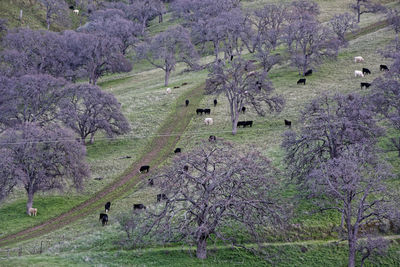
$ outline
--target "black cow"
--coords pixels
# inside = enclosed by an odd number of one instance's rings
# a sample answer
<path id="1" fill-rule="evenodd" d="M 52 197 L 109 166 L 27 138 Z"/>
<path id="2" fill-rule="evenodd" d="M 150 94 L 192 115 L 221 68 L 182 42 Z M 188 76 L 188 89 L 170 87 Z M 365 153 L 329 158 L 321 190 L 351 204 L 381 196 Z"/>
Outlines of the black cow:
<path id="1" fill-rule="evenodd" d="M 237 123 L 237 127 L 243 126 L 242 127 L 244 128 L 246 125 L 246 121 L 238 121 Z"/>
<path id="2" fill-rule="evenodd" d="M 304 75 L 307 76 L 313 75 L 312 74 L 312 69 L 310 69 L 306 71 Z"/>
<path id="3" fill-rule="evenodd" d="M 284 122 L 285 126 L 289 126 L 287 127 L 291 128 L 291 121 L 289 121 L 285 119 L 284 118 Z"/>
<path id="4" fill-rule="evenodd" d="M 208 140 L 209 142 L 213 142 L 216 141 L 216 136 L 212 135 L 210 135 Z"/>
<path id="5" fill-rule="evenodd" d="M 371 71 L 370 70 L 366 68 L 362 68 L 362 70 L 363 74 L 368 75 L 366 74 L 371 74 Z"/>
<path id="6" fill-rule="evenodd" d="M 184 82 L 184 84 L 183 82 L 181 86 L 184 86 L 188 84 L 189 83 Z"/>
<path id="7" fill-rule="evenodd" d="M 202 115 L 204 111 L 203 109 L 196 109 L 196 114 L 199 115 L 199 114 Z"/>
<path id="8" fill-rule="evenodd" d="M 103 226 L 108 224 L 108 215 L 106 214 L 101 213 L 100 215 L 100 219 L 98 219 L 102 221 L 102 224 Z"/>
<path id="9" fill-rule="evenodd" d="M 142 204 L 134 204 L 133 207 L 134 210 L 146 209 L 146 206 Z"/>
<path id="10" fill-rule="evenodd" d="M 248 126 L 252 127 L 253 123 L 253 121 L 245 121 L 245 126 L 244 127 Z"/>
<path id="11" fill-rule="evenodd" d="M 361 82 L 361 89 L 363 89 L 363 87 L 367 88 L 371 86 L 371 83 L 363 82 Z"/>
<path id="12" fill-rule="evenodd" d="M 185 105 L 188 106 L 189 104 L 189 100 L 187 98 L 185 101 Z"/>
<path id="13" fill-rule="evenodd" d="M 388 65 L 380 65 L 380 71 L 389 71 L 389 70 L 387 66 Z"/>
<path id="14" fill-rule="evenodd" d="M 211 110 L 212 109 L 203 109 L 203 112 L 206 114 L 210 114 Z"/>
<path id="15" fill-rule="evenodd" d="M 241 110 L 244 115 L 246 111 L 246 107 L 243 106 Z"/>
<path id="16" fill-rule="evenodd" d="M 187 172 L 189 168 L 190 167 L 186 165 L 183 167 L 184 171 L 186 171 Z"/>
<path id="17" fill-rule="evenodd" d="M 297 82 L 297 84 L 301 84 L 305 85 L 306 83 L 306 79 L 302 78 L 303 79 L 299 79 Z"/>
<path id="18" fill-rule="evenodd" d="M 231 62 L 233 59 L 233 55 L 231 55 L 230 60 Z"/>
<path id="19" fill-rule="evenodd" d="M 106 213 L 110 210 L 111 202 L 107 202 L 105 205 L 105 211 Z"/>
<path id="20" fill-rule="evenodd" d="M 181 88 L 179 86 L 175 86 L 173 87 L 174 89 Z"/>
<path id="21" fill-rule="evenodd" d="M 150 166 L 146 165 L 142 165 L 144 166 L 141 166 L 139 172 L 141 173 L 145 172 L 148 173 L 149 171 Z"/>
<path id="22" fill-rule="evenodd" d="M 218 102 L 217 103 L 217 99 L 214 99 L 213 103 L 214 101 L 214 108 L 216 106 Z"/>
<path id="23" fill-rule="evenodd" d="M 149 180 L 148 178 L 148 183 L 150 186 L 154 186 L 154 181 L 151 177 Z"/>
<path id="24" fill-rule="evenodd" d="M 176 148 L 174 151 L 174 153 L 181 153 L 181 148 Z"/>
<path id="25" fill-rule="evenodd" d="M 162 200 L 168 200 L 168 196 L 167 198 L 166 194 L 162 194 L 164 193 L 160 194 L 157 194 L 157 202 L 160 202 Z"/>
<path id="26" fill-rule="evenodd" d="M 70 5 L 72 6 L 69 6 L 69 9 L 74 10 L 75 9 L 74 6 Z"/>

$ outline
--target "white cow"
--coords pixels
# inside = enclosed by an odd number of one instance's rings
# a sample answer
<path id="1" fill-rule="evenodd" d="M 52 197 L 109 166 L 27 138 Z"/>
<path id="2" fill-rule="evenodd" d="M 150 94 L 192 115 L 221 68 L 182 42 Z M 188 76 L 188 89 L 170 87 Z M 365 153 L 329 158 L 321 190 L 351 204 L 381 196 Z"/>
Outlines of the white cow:
<path id="1" fill-rule="evenodd" d="M 167 94 L 171 94 L 172 92 L 171 88 L 167 88 L 166 91 Z"/>
<path id="2" fill-rule="evenodd" d="M 211 118 L 205 118 L 204 123 L 207 125 L 213 125 L 213 119 Z"/>
<path id="3" fill-rule="evenodd" d="M 364 77 L 364 76 L 363 72 L 359 70 L 355 70 L 354 73 L 355 77 Z"/>
<path id="4" fill-rule="evenodd" d="M 364 62 L 364 61 L 363 57 L 359 56 L 355 56 L 357 57 L 354 57 L 354 62 L 356 63 L 360 62 Z"/>
<path id="5" fill-rule="evenodd" d="M 73 12 L 74 14 L 78 15 L 79 14 L 79 10 L 78 9 L 74 9 Z"/>

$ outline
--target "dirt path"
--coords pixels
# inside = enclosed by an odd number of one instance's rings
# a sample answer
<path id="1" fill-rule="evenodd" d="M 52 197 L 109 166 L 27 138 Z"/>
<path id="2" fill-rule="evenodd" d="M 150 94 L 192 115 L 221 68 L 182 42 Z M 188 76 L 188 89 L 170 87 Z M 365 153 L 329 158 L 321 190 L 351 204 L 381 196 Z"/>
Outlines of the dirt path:
<path id="1" fill-rule="evenodd" d="M 202 98 L 204 91 L 204 84 L 186 92 L 177 99 L 175 111 L 170 114 L 159 130 L 157 136 L 150 141 L 147 147 L 147 152 L 140 158 L 117 179 L 87 200 L 68 211 L 58 216 L 36 226 L 31 227 L 10 235 L 0 238 L 0 247 L 2 247 L 43 235 L 61 228 L 78 220 L 92 213 L 96 210 L 104 205 L 105 199 L 112 201 L 122 196 L 133 189 L 135 185 L 148 175 L 143 175 L 138 172 L 141 165 L 150 165 L 152 170 L 155 168 L 167 158 L 170 153 L 163 153 L 163 151 L 172 151 L 178 141 L 180 136 L 185 130 L 191 119 L 195 113 L 195 110 Z M 190 99 L 190 105 L 186 108 L 184 104 L 185 99 Z"/>

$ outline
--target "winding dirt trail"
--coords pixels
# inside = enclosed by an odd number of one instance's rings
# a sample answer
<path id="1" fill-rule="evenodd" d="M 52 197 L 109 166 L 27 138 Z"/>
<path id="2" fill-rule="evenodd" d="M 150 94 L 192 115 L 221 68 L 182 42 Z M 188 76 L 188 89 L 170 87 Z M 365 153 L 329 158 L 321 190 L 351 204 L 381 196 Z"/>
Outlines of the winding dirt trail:
<path id="1" fill-rule="evenodd" d="M 4 247 L 19 242 L 40 236 L 61 228 L 78 220 L 92 213 L 96 210 L 104 205 L 104 199 L 111 201 L 117 199 L 133 189 L 135 185 L 148 175 L 142 176 L 138 171 L 141 165 L 151 165 L 152 169 L 156 168 L 161 163 L 166 159 L 169 153 L 163 153 L 163 151 L 172 151 L 179 139 L 181 134 L 183 134 L 191 119 L 195 113 L 195 109 L 201 101 L 204 91 L 204 83 L 182 94 L 176 101 L 176 110 L 170 114 L 158 131 L 158 135 L 151 140 L 147 147 L 147 151 L 135 162 L 117 179 L 113 182 L 109 184 L 90 198 L 66 212 L 36 226 L 30 227 L 16 233 L 5 236 L 0 238 L 0 247 Z M 186 108 L 183 101 L 190 98 L 190 105 Z"/>

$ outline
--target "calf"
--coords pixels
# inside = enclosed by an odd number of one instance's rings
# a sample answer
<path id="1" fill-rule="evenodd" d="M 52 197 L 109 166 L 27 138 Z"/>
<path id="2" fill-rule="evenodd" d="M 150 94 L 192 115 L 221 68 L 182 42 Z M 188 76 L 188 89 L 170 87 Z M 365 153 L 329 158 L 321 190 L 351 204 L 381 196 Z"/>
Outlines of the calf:
<path id="1" fill-rule="evenodd" d="M 364 61 L 363 57 L 359 56 L 355 56 L 357 57 L 354 57 L 354 62 L 356 63 L 360 62 L 364 62 Z"/>
<path id="2" fill-rule="evenodd" d="M 166 194 L 162 194 L 164 193 L 160 194 L 157 194 L 157 202 L 160 202 L 162 200 L 168 200 L 168 196 L 167 198 Z"/>
<path id="3" fill-rule="evenodd" d="M 189 104 L 189 100 L 187 98 L 185 101 L 185 106 L 187 107 Z"/>
<path id="4" fill-rule="evenodd" d="M 306 71 L 304 75 L 304 76 L 308 76 L 312 75 L 312 69 L 310 69 Z"/>
<path id="5" fill-rule="evenodd" d="M 291 128 L 291 121 L 289 121 L 285 119 L 284 118 L 284 122 L 285 126 L 289 126 L 287 127 Z"/>
<path id="6" fill-rule="evenodd" d="M 199 115 L 199 114 L 202 115 L 203 113 L 203 109 L 196 109 L 196 114 Z"/>
<path id="7" fill-rule="evenodd" d="M 146 206 L 142 204 L 134 204 L 133 206 L 133 210 L 137 210 L 146 209 Z"/>
<path id="8" fill-rule="evenodd" d="M 214 108 L 216 106 L 218 102 L 217 103 L 217 99 L 214 99 L 213 104 L 214 102 Z"/>
<path id="9" fill-rule="evenodd" d="M 213 125 L 213 119 L 211 118 L 205 118 L 204 122 L 206 126 L 207 125 Z"/>
<path id="10" fill-rule="evenodd" d="M 370 70 L 366 68 L 362 68 L 362 73 L 366 75 L 369 74 L 371 74 Z"/>
<path id="11" fill-rule="evenodd" d="M 363 89 L 363 87 L 368 88 L 371 86 L 371 83 L 363 82 L 361 82 L 361 89 Z"/>
<path id="12" fill-rule="evenodd" d="M 216 136 L 212 135 L 210 135 L 208 141 L 211 142 L 215 142 L 216 140 Z"/>
<path id="13" fill-rule="evenodd" d="M 389 71 L 389 70 L 387 66 L 388 65 L 380 65 L 380 71 Z"/>
<path id="14" fill-rule="evenodd" d="M 37 208 L 29 208 L 28 212 L 30 217 L 31 215 L 35 216 L 37 215 Z"/>
<path id="15" fill-rule="evenodd" d="M 306 79 L 302 78 L 303 79 L 299 79 L 297 82 L 297 84 L 301 84 L 305 85 L 306 83 Z"/>
<path id="16" fill-rule="evenodd" d="M 108 224 L 108 215 L 106 214 L 101 213 L 100 215 L 100 219 L 98 219 L 102 221 L 102 224 L 103 226 Z"/>
<path id="17" fill-rule="evenodd" d="M 171 88 L 167 88 L 166 91 L 167 94 L 171 94 L 172 92 Z"/>
<path id="18" fill-rule="evenodd" d="M 150 166 L 146 165 L 142 165 L 144 166 L 141 166 L 139 172 L 141 173 L 145 172 L 148 173 L 149 171 Z"/>
<path id="19" fill-rule="evenodd" d="M 174 151 L 175 155 L 177 153 L 181 153 L 181 148 L 176 148 Z"/>
<path id="20" fill-rule="evenodd" d="M 364 73 L 363 75 L 362 71 L 359 70 L 355 70 L 354 73 L 355 77 L 364 77 Z"/>
<path id="21" fill-rule="evenodd" d="M 210 114 L 211 110 L 212 109 L 203 109 L 204 114 Z"/>
<path id="22" fill-rule="evenodd" d="M 246 107 L 243 106 L 241 109 L 241 110 L 244 115 L 246 111 Z"/>
<path id="23" fill-rule="evenodd" d="M 106 213 L 110 210 L 111 202 L 107 202 L 105 205 L 105 211 Z"/>
<path id="24" fill-rule="evenodd" d="M 74 14 L 78 15 L 79 14 L 79 10 L 78 9 L 74 9 L 73 12 Z"/>

